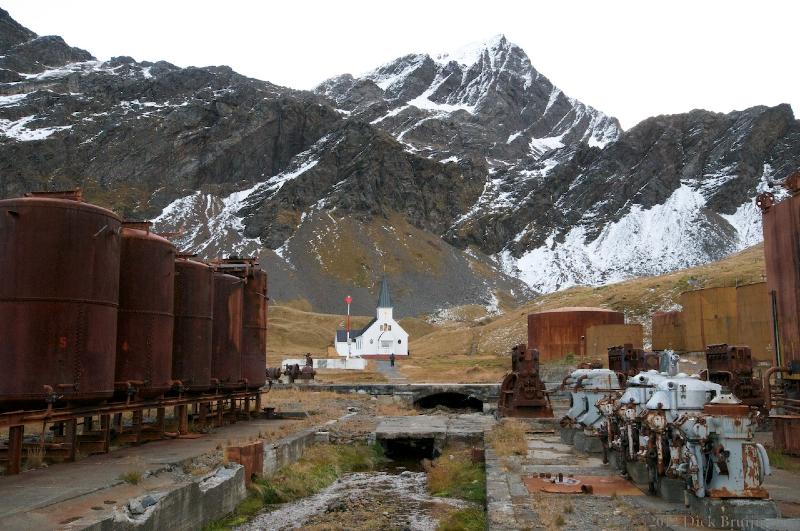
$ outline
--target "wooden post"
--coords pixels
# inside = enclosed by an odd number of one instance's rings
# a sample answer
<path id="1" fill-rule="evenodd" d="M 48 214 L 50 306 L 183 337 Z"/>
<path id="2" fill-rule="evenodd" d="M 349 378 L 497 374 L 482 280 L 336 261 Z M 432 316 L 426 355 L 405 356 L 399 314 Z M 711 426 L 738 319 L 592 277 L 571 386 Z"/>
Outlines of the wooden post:
<path id="1" fill-rule="evenodd" d="M 255 404 L 256 416 L 260 418 L 260 417 L 262 413 L 262 395 L 260 391 L 256 394 L 255 400 Z"/>
<path id="2" fill-rule="evenodd" d="M 23 438 L 24 434 L 24 426 L 20 425 L 10 427 L 9 432 L 8 461 L 6 472 L 7 475 L 15 475 L 21 472 Z"/>
<path id="3" fill-rule="evenodd" d="M 250 419 L 251 404 L 250 401 L 250 395 L 246 395 L 243 402 L 243 407 L 245 415 L 245 418 Z"/>
<path id="4" fill-rule="evenodd" d="M 142 423 L 143 419 L 143 410 L 138 409 L 133 411 L 133 422 L 132 426 L 133 432 L 135 437 L 134 444 L 137 445 L 141 444 Z"/>
<path id="5" fill-rule="evenodd" d="M 236 423 L 237 419 L 237 403 L 235 398 L 231 398 L 233 399 L 230 399 L 230 419 L 231 417 L 230 423 L 232 424 Z"/>
<path id="6" fill-rule="evenodd" d="M 110 448 L 110 414 L 101 414 L 100 417 L 100 422 L 102 437 L 102 453 L 108 453 Z"/>
<path id="7" fill-rule="evenodd" d="M 66 444 L 68 444 L 68 452 L 65 460 L 68 462 L 72 462 L 76 460 L 77 450 L 77 419 L 73 418 L 65 421 L 65 434 Z"/>
<path id="8" fill-rule="evenodd" d="M 175 407 L 175 412 L 178 422 L 178 431 L 179 435 L 186 435 L 188 432 L 188 405 L 180 405 Z"/>
<path id="9" fill-rule="evenodd" d="M 122 432 L 122 418 L 123 414 L 121 413 L 115 413 L 114 416 L 114 423 L 113 421 L 114 428 L 117 432 L 118 434 Z"/>
<path id="10" fill-rule="evenodd" d="M 163 438 L 164 433 L 166 424 L 165 413 L 165 408 L 161 407 L 157 409 L 157 428 L 159 437 Z"/>

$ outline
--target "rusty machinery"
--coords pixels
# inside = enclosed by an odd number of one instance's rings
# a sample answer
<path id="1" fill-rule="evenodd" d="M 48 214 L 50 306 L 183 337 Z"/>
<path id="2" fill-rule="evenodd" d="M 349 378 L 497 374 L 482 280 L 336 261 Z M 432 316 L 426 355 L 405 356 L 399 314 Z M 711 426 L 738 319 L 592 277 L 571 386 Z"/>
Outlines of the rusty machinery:
<path id="1" fill-rule="evenodd" d="M 537 349 L 529 348 L 524 343 L 512 348 L 512 370 L 504 378 L 501 385 L 498 409 L 499 414 L 504 417 L 553 418 L 553 412 L 545 386 L 541 379 L 539 369 L 539 353 Z"/>
<path id="2" fill-rule="evenodd" d="M 590 453 L 599 453 L 603 451 L 603 444 L 600 438 L 603 427 L 603 417 L 597 406 L 598 402 L 604 399 L 618 400 L 622 389 L 617 373 L 609 369 L 600 368 L 582 369 L 573 370 L 563 381 L 561 385 L 561 390 L 569 390 L 570 396 L 570 408 L 566 414 L 560 421 L 560 434 L 562 441 L 573 444 L 578 450 Z"/>
<path id="3" fill-rule="evenodd" d="M 608 357 L 609 369 L 618 373 L 622 382 L 626 381 L 630 377 L 642 372 L 650 370 L 658 370 L 660 365 L 659 362 L 660 358 L 658 353 L 650 352 L 633 347 L 630 343 L 619 346 L 615 346 L 608 349 Z"/>
<path id="4" fill-rule="evenodd" d="M 764 399 L 761 379 L 754 377 L 753 362 L 751 350 L 748 346 L 735 346 L 724 344 L 707 346 L 706 353 L 707 369 L 700 374 L 706 379 L 720 385 L 747 406 L 763 407 Z"/>
<path id="5" fill-rule="evenodd" d="M 773 192 L 763 192 L 755 199 L 762 212 L 765 264 L 769 294 L 771 298 L 775 352 L 775 366 L 764 375 L 763 386 L 765 405 L 773 422 L 773 441 L 776 448 L 795 455 L 800 455 L 800 170 L 787 177 L 781 185 L 792 195 L 778 203 Z"/>

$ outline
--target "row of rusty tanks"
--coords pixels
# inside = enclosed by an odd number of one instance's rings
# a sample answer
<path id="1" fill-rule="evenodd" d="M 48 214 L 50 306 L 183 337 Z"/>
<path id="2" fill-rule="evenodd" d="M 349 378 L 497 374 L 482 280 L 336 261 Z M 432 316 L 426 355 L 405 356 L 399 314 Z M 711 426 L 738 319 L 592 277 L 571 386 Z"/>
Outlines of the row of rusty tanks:
<path id="1" fill-rule="evenodd" d="M 113 398 L 133 400 L 156 398 L 170 392 L 194 392 L 261 387 L 265 381 L 266 321 L 266 275 L 255 261 L 206 264 L 178 254 L 170 241 L 150 231 L 149 223 L 124 222 L 113 212 L 83 202 L 79 192 L 29 194 L 25 197 L 0 201 L 0 360 L 3 376 L 0 385 L 0 409 L 84 404 Z"/>

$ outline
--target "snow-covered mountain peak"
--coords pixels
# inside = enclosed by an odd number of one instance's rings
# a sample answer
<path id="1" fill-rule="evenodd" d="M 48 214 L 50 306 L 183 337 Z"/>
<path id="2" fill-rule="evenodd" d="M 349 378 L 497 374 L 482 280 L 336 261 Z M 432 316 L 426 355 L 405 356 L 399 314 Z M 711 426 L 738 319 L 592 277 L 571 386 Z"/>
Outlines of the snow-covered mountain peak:
<path id="1" fill-rule="evenodd" d="M 440 64 L 445 65 L 453 61 L 464 66 L 469 67 L 480 61 L 484 54 L 488 54 L 489 57 L 493 58 L 506 51 L 511 47 L 520 48 L 515 45 L 510 43 L 503 34 L 498 34 L 484 41 L 477 41 L 465 45 L 452 51 L 436 54 L 432 56 L 433 60 Z"/>

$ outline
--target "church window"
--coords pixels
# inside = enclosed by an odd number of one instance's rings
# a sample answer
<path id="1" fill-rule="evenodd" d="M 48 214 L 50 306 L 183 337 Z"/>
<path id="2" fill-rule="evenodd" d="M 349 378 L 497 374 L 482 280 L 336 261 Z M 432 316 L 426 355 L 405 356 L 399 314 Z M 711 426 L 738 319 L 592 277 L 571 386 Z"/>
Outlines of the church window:
<path id="1" fill-rule="evenodd" d="M 398 339 L 397 343 L 400 344 L 401 344 L 401 339 Z"/>
<path id="2" fill-rule="evenodd" d="M 388 330 L 391 331 L 391 327 L 392 329 L 391 325 L 386 325 L 388 326 Z"/>
<path id="3" fill-rule="evenodd" d="M 373 344 L 374 340 L 373 342 L 373 339 L 370 339 L 370 344 Z"/>

